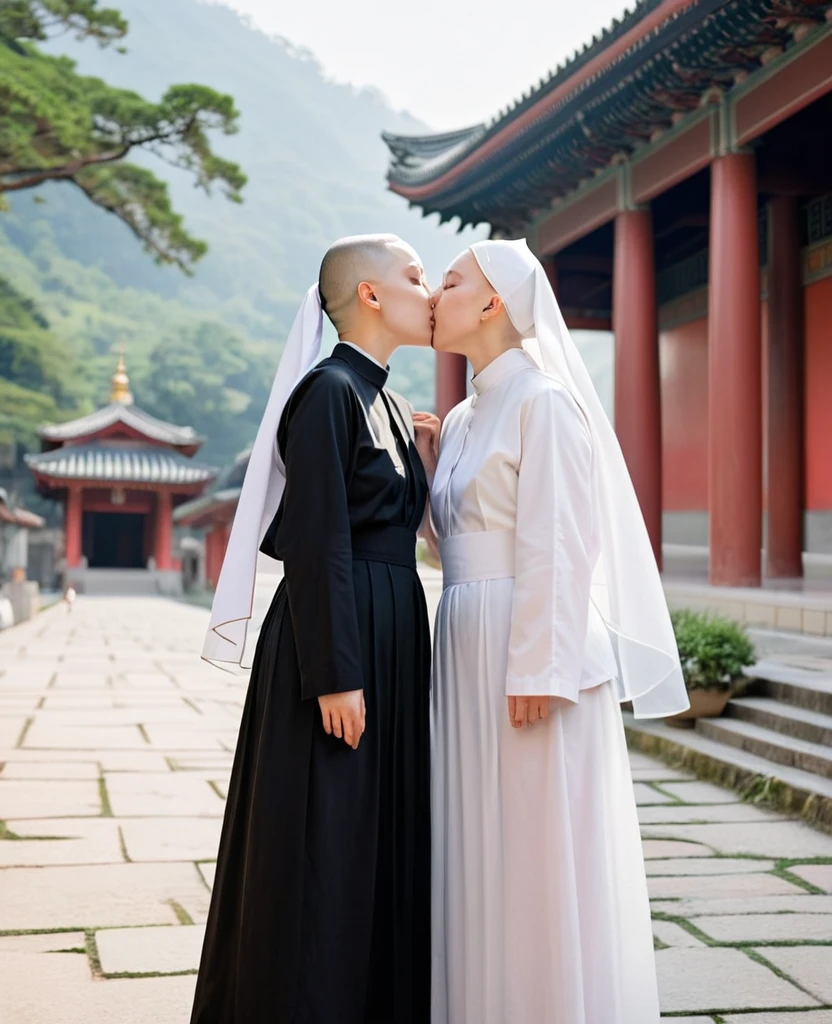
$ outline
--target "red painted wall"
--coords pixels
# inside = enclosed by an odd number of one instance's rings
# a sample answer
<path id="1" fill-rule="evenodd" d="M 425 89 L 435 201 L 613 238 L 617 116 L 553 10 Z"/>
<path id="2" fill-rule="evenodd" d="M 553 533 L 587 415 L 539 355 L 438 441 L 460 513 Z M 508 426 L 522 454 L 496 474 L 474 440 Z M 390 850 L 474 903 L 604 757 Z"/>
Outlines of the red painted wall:
<path id="1" fill-rule="evenodd" d="M 708 445 L 707 412 L 708 389 L 707 320 L 703 318 L 660 333 L 660 354 L 663 444 L 663 507 L 665 511 L 706 511 L 708 495 L 707 449 Z M 832 277 L 827 277 L 806 287 L 804 291 L 805 313 L 805 383 L 806 509 L 817 511 L 832 511 Z M 766 369 L 766 304 L 762 303 L 761 316 L 763 356 L 763 438 L 767 418 Z"/>
<path id="2" fill-rule="evenodd" d="M 708 395 L 707 320 L 703 318 L 659 333 L 663 448 L 663 507 L 665 511 L 706 511 L 708 506 L 708 426 L 707 405 Z"/>
<path id="3" fill-rule="evenodd" d="M 806 378 L 805 407 L 806 480 L 806 509 L 811 510 L 832 510 L 832 277 L 827 277 L 806 287 L 804 291 L 805 329 L 805 368 Z"/>

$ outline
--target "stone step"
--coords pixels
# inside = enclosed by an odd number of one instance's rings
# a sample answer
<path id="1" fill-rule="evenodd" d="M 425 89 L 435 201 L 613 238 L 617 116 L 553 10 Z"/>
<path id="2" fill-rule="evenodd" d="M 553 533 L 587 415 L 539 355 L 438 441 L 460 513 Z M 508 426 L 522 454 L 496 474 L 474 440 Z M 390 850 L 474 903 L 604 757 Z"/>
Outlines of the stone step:
<path id="1" fill-rule="evenodd" d="M 669 726 L 661 721 L 634 719 L 632 712 L 624 712 L 624 722 L 630 747 L 664 759 L 671 765 L 690 769 L 703 778 L 758 797 L 763 803 L 791 814 L 798 814 L 810 823 L 832 832 L 832 779 L 798 768 L 775 762 L 759 755 L 712 738 L 699 729 L 682 729 Z M 746 723 L 728 722 L 734 726 Z"/>
<path id="2" fill-rule="evenodd" d="M 726 719 L 698 719 L 695 730 L 704 737 L 743 750 L 774 764 L 795 768 L 832 781 L 832 747 L 787 736 L 748 722 L 730 718 Z"/>
<path id="3" fill-rule="evenodd" d="M 767 697 L 744 697 L 730 700 L 725 713 L 727 717 L 747 722 L 773 731 L 782 735 L 804 740 L 810 743 L 832 747 L 832 716 L 813 711 L 806 708 Z"/>
<path id="4" fill-rule="evenodd" d="M 766 697 L 782 703 L 818 713 L 832 716 L 832 680 L 824 675 L 812 673 L 809 669 L 799 669 L 794 666 L 767 661 L 761 661 L 756 664 L 751 671 L 753 675 L 745 692 L 748 696 Z"/>

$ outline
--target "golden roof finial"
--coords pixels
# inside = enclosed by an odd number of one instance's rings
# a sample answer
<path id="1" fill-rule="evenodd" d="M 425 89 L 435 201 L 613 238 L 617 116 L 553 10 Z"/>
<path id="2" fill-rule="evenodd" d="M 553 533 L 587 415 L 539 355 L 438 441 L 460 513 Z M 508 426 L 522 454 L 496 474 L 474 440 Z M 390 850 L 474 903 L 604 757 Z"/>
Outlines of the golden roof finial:
<path id="1" fill-rule="evenodd" d="M 111 392 L 110 399 L 111 403 L 116 403 L 128 405 L 133 404 L 133 396 L 130 390 L 129 383 L 129 379 L 126 372 L 124 354 L 124 344 L 122 343 L 120 347 L 119 361 L 115 372 L 111 381 Z"/>

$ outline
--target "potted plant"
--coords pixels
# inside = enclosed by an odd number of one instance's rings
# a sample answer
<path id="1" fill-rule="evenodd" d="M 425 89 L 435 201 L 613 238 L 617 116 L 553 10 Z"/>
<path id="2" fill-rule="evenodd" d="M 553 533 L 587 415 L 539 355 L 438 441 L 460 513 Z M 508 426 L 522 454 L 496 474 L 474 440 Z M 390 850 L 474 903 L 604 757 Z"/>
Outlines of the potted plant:
<path id="1" fill-rule="evenodd" d="M 737 685 L 743 678 L 743 669 L 756 661 L 754 648 L 743 626 L 717 615 L 681 610 L 671 614 L 684 677 L 691 705 L 688 710 L 667 719 L 669 724 L 692 724 L 699 717 L 716 717 L 721 714 Z"/>

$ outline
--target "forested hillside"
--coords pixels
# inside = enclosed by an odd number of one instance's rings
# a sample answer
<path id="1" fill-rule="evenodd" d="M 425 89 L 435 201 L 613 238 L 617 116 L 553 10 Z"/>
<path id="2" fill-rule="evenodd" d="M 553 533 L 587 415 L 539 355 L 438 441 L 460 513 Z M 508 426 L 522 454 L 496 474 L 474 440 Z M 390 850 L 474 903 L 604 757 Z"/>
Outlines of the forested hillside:
<path id="1" fill-rule="evenodd" d="M 67 35 L 37 45 L 40 52 L 69 55 L 77 64 L 76 74 L 95 77 L 157 103 L 172 84 L 200 83 L 233 98 L 239 115 L 239 133 L 210 137 L 218 155 L 239 165 L 248 179 L 239 204 L 194 188 L 193 176 L 147 153 L 129 159 L 168 182 L 172 204 L 188 233 L 209 246 L 189 277 L 176 267 L 157 265 L 127 226 L 68 183 L 59 182 L 8 194 L 9 208 L 0 218 L 0 428 L 12 429 L 23 447 L 33 444 L 36 423 L 77 415 L 105 401 L 118 346 L 123 342 L 136 401 L 153 414 L 191 425 L 207 435 L 206 458 L 221 464 L 252 440 L 288 325 L 329 241 L 346 233 L 382 230 L 399 232 L 418 248 L 434 278 L 465 242 L 448 227 L 439 229 L 385 190 L 382 129 L 421 132 L 425 126 L 388 108 L 380 95 L 329 82 L 313 57 L 247 26 L 227 7 L 190 0 L 114 0 L 129 24 L 124 53 Z M 432 354 L 402 352 L 395 357 L 393 385 L 424 407 L 432 403 Z"/>

